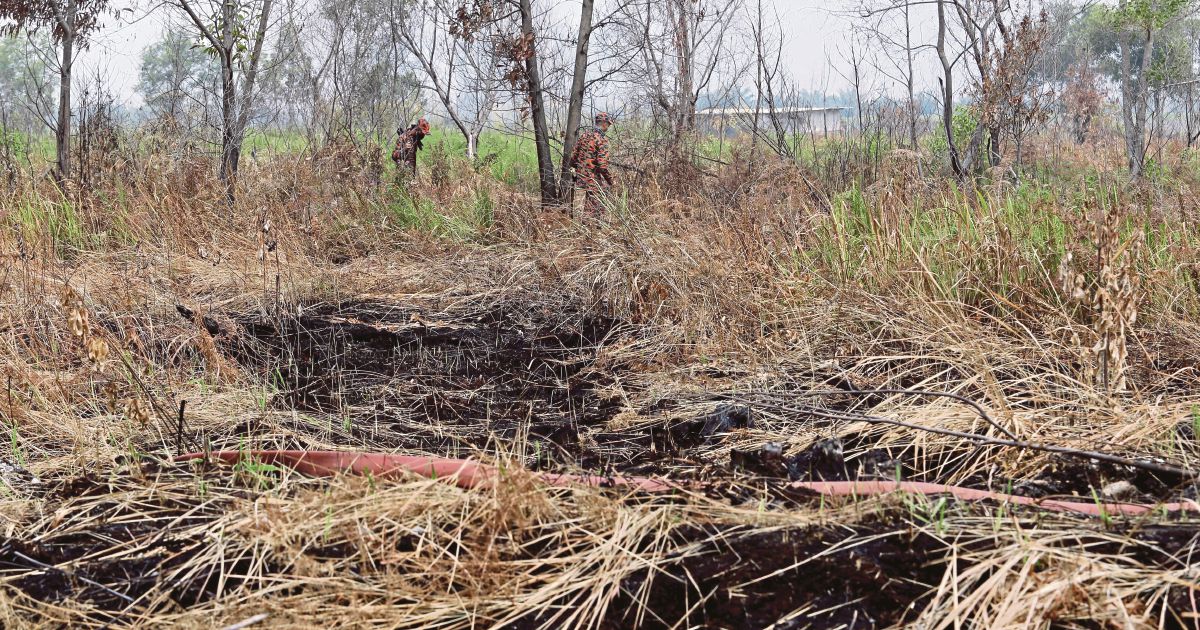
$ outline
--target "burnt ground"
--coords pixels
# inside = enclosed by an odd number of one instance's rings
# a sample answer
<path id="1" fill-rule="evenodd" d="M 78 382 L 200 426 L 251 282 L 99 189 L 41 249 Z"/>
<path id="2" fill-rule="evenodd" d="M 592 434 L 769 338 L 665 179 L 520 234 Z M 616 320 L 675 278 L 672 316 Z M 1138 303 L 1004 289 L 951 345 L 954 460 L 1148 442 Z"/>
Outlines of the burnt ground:
<path id="1" fill-rule="evenodd" d="M 766 529 L 683 524 L 667 533 L 679 555 L 659 570 L 631 574 L 623 579 L 621 593 L 611 605 L 603 628 L 651 628 L 686 627 L 723 628 L 880 628 L 902 625 L 917 615 L 953 561 L 960 572 L 968 568 L 964 552 L 985 550 L 991 541 L 985 538 L 967 544 L 913 525 L 912 514 L 900 505 L 867 512 L 853 522 Z M 147 610 L 191 606 L 214 599 L 219 588 L 236 587 L 246 575 L 287 576 L 295 558 L 270 558 L 261 566 L 252 557 L 223 557 L 207 571 L 184 570 L 210 546 L 211 526 L 236 497 L 253 498 L 255 489 L 237 485 L 224 470 L 166 467 L 147 462 L 114 486 L 113 480 L 86 476 L 60 482 L 51 490 L 50 505 L 73 507 L 53 530 L 33 539 L 9 539 L 0 544 L 0 577 L 32 599 L 49 604 L 70 600 L 89 603 L 96 622 L 120 624 Z M 1075 533 L 1056 544 L 1126 557 L 1147 566 L 1171 570 L 1188 565 L 1200 535 L 1194 524 L 1120 523 L 1107 527 L 1082 523 Z M 356 557 L 360 552 L 354 547 L 307 545 L 305 555 L 316 560 Z M 198 475 L 227 490 L 218 501 L 197 503 L 193 491 Z M 1174 611 L 1192 610 L 1187 588 L 1174 587 L 1167 597 Z M 131 504 L 119 494 L 153 486 L 156 491 Z M 510 624 L 514 628 L 545 627 L 546 617 L 529 617 Z M 394 540 L 398 552 L 412 552 L 412 540 Z M 663 540 L 646 540 L 644 546 L 663 546 Z M 1128 543 L 1114 542 L 1113 533 L 1128 537 Z M 1167 627 L 1188 627 L 1168 617 Z M 537 558 L 537 547 L 529 547 L 530 559 Z"/>
<path id="2" fill-rule="evenodd" d="M 853 522 L 766 529 L 684 524 L 669 531 L 670 543 L 680 554 L 658 571 L 634 573 L 623 579 L 621 593 L 610 605 L 604 628 L 702 627 L 707 628 L 880 628 L 902 625 L 919 613 L 953 561 L 965 572 L 964 551 L 984 551 L 991 541 L 951 542 L 925 528 L 914 527 L 911 513 L 898 506 L 869 512 Z M 158 468 L 151 463 L 114 488 L 112 480 L 82 477 L 63 482 L 52 490 L 51 505 L 76 506 L 54 530 L 34 539 L 9 539 L 0 544 L 0 577 L 32 599 L 49 604 L 67 601 L 89 602 L 95 622 L 121 624 L 140 612 L 193 606 L 213 599 L 220 588 L 236 587 L 249 574 L 286 577 L 295 558 L 269 558 L 263 566 L 251 557 L 223 557 L 207 571 L 186 570 L 210 545 L 211 523 L 219 520 L 234 496 L 254 497 L 254 489 L 234 486 L 231 496 L 199 506 L 191 492 L 198 471 L 179 467 Z M 1107 528 L 1080 526 L 1075 535 L 1056 544 L 1127 557 L 1145 565 L 1172 571 L 1188 563 L 1200 536 L 1194 525 L 1126 523 Z M 311 545 L 303 553 L 314 560 L 357 557 L 359 551 L 352 547 Z M 1187 588 L 1174 587 L 1167 598 L 1174 611 L 1192 610 Z M 133 504 L 121 498 L 118 493 L 152 485 L 157 491 Z M 231 483 L 225 471 L 214 469 L 199 472 L 214 485 Z M 529 617 L 510 624 L 512 628 L 546 627 L 547 617 Z M 412 540 L 394 540 L 398 552 L 412 552 Z M 1128 536 L 1128 544 L 1113 542 L 1112 533 Z M 1168 617 L 1166 627 L 1188 627 Z M 644 546 L 663 546 L 663 540 L 646 540 Z M 529 547 L 530 559 L 536 559 L 537 548 Z"/>
<path id="3" fill-rule="evenodd" d="M 663 419 L 614 432 L 607 426 L 626 404 L 608 393 L 616 383 L 627 393 L 637 389 L 632 367 L 599 356 L 604 346 L 636 340 L 640 331 L 551 295 L 538 300 L 463 307 L 447 304 L 404 305 L 367 301 L 301 305 L 267 313 L 199 315 L 181 307 L 181 314 L 207 329 L 222 350 L 244 367 L 260 372 L 275 388 L 272 406 L 305 412 L 290 430 L 347 448 L 410 449 L 456 457 L 527 442 L 526 463 L 534 468 L 580 468 L 645 474 L 689 468 L 717 481 L 711 493 L 734 502 L 754 500 L 734 481 L 752 479 L 771 489 L 779 505 L 816 504 L 816 498 L 781 489 L 787 479 L 896 478 L 916 471 L 903 452 L 875 448 L 865 439 L 822 440 L 789 457 L 771 446 L 746 451 L 734 449 L 727 462 L 703 462 L 705 451 L 731 430 L 754 425 L 754 408 L 712 400 L 708 411 L 681 419 L 669 400 L 638 411 L 640 416 Z M 661 573 L 627 576 L 621 599 L 612 606 L 608 627 L 671 627 L 684 618 L 691 627 L 733 628 L 884 627 L 905 622 L 941 580 L 950 556 L 946 542 L 910 524 L 911 514 L 891 508 L 853 523 L 757 531 L 687 525 L 671 531 L 677 546 L 691 548 Z M 71 515 L 74 526 L 30 540 L 12 539 L 0 542 L 0 578 L 38 601 L 90 600 L 99 620 L 114 620 L 165 593 L 170 605 L 186 607 L 213 598 L 217 577 L 245 574 L 234 562 L 210 572 L 166 579 L 201 550 L 206 525 L 221 513 L 221 503 L 199 509 L 181 495 L 156 494 L 155 517 L 173 522 L 173 531 L 164 531 L 153 521 L 124 518 L 120 501 L 86 501 L 87 511 Z M 1083 494 L 1119 478 L 1130 482 L 1144 497 L 1175 493 L 1178 481 L 1086 461 L 1056 460 L 1038 479 L 1009 481 L 999 489 L 1038 495 Z M 1147 565 L 1174 569 L 1198 539 L 1194 525 L 1109 525 L 1148 545 L 1112 553 L 1135 553 Z M 109 481 L 84 477 L 58 481 L 48 497 L 48 511 L 113 491 Z M 194 484 L 195 470 L 145 463 L 132 472 Z M 224 436 L 206 436 L 215 447 L 257 437 L 261 420 L 246 420 Z M 296 448 L 304 444 L 269 435 L 254 442 L 256 448 Z M 224 471 L 208 470 L 214 484 L 231 484 Z M 1183 611 L 1186 592 L 1177 588 L 1171 596 Z M 649 609 L 639 620 L 633 616 L 639 597 Z M 515 626 L 532 627 L 545 620 L 528 618 Z M 355 553 L 314 547 L 311 553 Z M 256 489 L 244 486 L 235 492 L 251 497 Z M 71 573 L 46 568 L 71 563 Z M 839 547 L 839 543 L 863 539 L 870 542 Z M 105 553 L 132 546 L 137 553 Z M 285 574 L 283 565 L 266 568 Z"/>
<path id="4" fill-rule="evenodd" d="M 187 606 L 212 599 L 223 575 L 247 574 L 253 562 L 250 558 L 234 559 L 216 571 L 187 575 L 177 579 L 166 578 L 173 570 L 186 566 L 203 547 L 205 526 L 220 517 L 225 501 L 200 504 L 186 494 L 168 490 L 133 505 L 112 493 L 138 487 L 137 481 L 114 488 L 110 481 L 88 475 L 60 482 L 51 492 L 47 502 L 57 506 L 78 506 L 49 534 L 32 541 L 13 538 L 0 542 L 0 576 L 16 576 L 10 585 L 36 600 L 51 603 L 69 599 L 88 602 L 97 609 L 97 621 L 119 621 L 123 612 L 137 609 L 136 602 L 153 592 L 165 592 L 173 605 Z M 180 471 L 155 480 L 168 482 L 195 481 L 195 477 Z M 71 564 L 70 571 L 50 568 Z M 150 466 L 135 475 L 151 474 Z M 127 550 L 113 557 L 113 550 Z M 147 519 L 147 509 L 156 519 Z M 214 477 L 214 487 L 220 482 Z"/>
<path id="5" fill-rule="evenodd" d="M 374 302 L 353 302 L 303 306 L 282 316 L 235 316 L 232 335 L 216 325 L 228 352 L 244 365 L 256 366 L 277 388 L 274 406 L 310 412 L 316 418 L 336 418 L 338 423 L 293 427 L 302 433 L 317 430 L 321 437 L 341 445 L 387 449 L 407 448 L 461 457 L 521 438 L 536 447 L 541 455 L 529 463 L 536 466 L 567 465 L 597 468 L 609 465 L 614 457 L 639 458 L 648 450 L 647 436 L 606 431 L 605 425 L 621 408 L 619 401 L 606 399 L 599 392 L 621 374 L 623 368 L 594 369 L 597 353 L 604 344 L 629 337 L 633 332 L 612 320 L 585 312 L 572 305 L 548 300 L 542 303 L 498 304 L 455 312 L 452 317 L 433 315 L 437 308 L 421 309 Z M 596 447 L 582 446 L 584 429 Z"/>
<path id="6" fill-rule="evenodd" d="M 309 421 L 288 428 L 347 448 L 412 449 L 456 458 L 524 442 L 526 464 L 534 469 L 569 468 L 636 474 L 704 475 L 708 479 L 757 478 L 784 480 L 914 479 L 937 482 L 974 463 L 985 453 L 969 444 L 916 462 L 913 452 L 903 448 L 879 448 L 865 435 L 820 440 L 786 456 L 773 445 L 747 450 L 734 449 L 724 462 L 705 455 L 731 431 L 754 426 L 755 405 L 723 402 L 720 394 L 688 400 L 662 399 L 636 410 L 639 417 L 651 419 L 617 431 L 608 426 L 626 403 L 609 393 L 616 382 L 626 394 L 637 394 L 639 385 L 631 367 L 609 357 L 599 366 L 597 356 L 604 346 L 634 341 L 642 331 L 584 308 L 565 297 L 543 296 L 537 299 L 458 307 L 439 303 L 412 305 L 366 301 L 290 306 L 273 313 L 234 314 L 224 318 L 199 318 L 234 360 L 258 370 L 276 389 L 275 407 L 310 412 Z M 1196 494 L 1182 478 L 1104 462 L 1055 455 L 1037 476 L 1027 479 L 969 478 L 964 485 L 1036 497 L 1061 496 L 1091 497 L 1115 481 L 1131 486 L 1122 500 L 1159 500 Z M 823 408 L 845 412 L 864 401 L 860 396 L 820 401 Z M 257 434 L 253 419 L 232 432 L 241 438 Z M 833 388 L 854 386 L 830 375 L 823 383 Z M 263 444 L 263 448 L 301 446 L 287 442 Z M 705 412 L 680 413 L 700 406 Z"/>

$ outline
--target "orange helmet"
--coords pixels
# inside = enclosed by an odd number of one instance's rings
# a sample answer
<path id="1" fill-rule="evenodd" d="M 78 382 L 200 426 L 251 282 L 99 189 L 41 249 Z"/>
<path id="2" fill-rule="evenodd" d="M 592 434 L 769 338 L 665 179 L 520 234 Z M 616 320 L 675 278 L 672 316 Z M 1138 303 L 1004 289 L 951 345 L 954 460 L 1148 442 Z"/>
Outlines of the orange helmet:
<path id="1" fill-rule="evenodd" d="M 422 134 L 427 135 L 430 133 L 430 126 L 428 122 L 425 118 L 420 118 L 417 122 L 417 128 Z"/>

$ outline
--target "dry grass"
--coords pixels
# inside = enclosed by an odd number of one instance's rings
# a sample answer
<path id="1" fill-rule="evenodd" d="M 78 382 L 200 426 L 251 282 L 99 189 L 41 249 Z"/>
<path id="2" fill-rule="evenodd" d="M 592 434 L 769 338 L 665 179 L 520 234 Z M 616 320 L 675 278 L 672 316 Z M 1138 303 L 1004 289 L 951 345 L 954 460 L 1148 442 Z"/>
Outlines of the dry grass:
<path id="1" fill-rule="evenodd" d="M 1194 523 L 1094 521 L 899 496 L 834 504 L 779 495 L 777 484 L 730 471 L 729 454 L 779 442 L 788 456 L 825 437 L 843 437 L 851 462 L 882 448 L 908 463 L 912 477 L 983 485 L 1031 478 L 1062 461 L 1009 449 L 971 449 L 959 441 L 906 429 L 839 423 L 763 407 L 753 426 L 652 462 L 654 473 L 719 479 L 721 490 L 706 496 L 628 497 L 613 491 L 544 489 L 518 471 L 498 489 L 466 492 L 434 481 L 310 480 L 248 464 L 231 471 L 173 466 L 175 410 L 187 400 L 187 436 L 218 449 L 287 444 L 309 448 L 394 448 L 346 424 L 337 410 L 306 410 L 289 403 L 268 358 L 237 356 L 230 348 L 266 349 L 205 328 L 205 315 L 226 332 L 255 321 L 284 321 L 298 303 L 315 310 L 349 300 L 389 303 L 421 313 L 395 329 L 470 327 L 469 317 L 504 307 L 512 321 L 552 321 L 557 314 L 593 314 L 618 321 L 620 332 L 578 350 L 588 363 L 578 374 L 613 411 L 601 425 L 578 428 L 580 443 L 634 458 L 639 447 L 602 441 L 613 434 L 638 436 L 710 413 L 719 393 L 766 391 L 790 397 L 832 385 L 942 390 L 978 400 L 1004 428 L 1026 439 L 1200 466 L 1195 438 L 1179 432 L 1194 419 L 1196 378 L 1195 229 L 1161 220 L 1172 204 L 1195 207 L 1190 191 L 1134 213 L 1140 193 L 1095 189 L 1072 201 L 1076 184 L 1047 183 L 1041 192 L 997 187 L 971 197 L 936 182 L 887 177 L 865 192 L 820 191 L 798 170 L 777 164 L 750 178 L 734 171 L 664 196 L 654 180 L 635 190 L 605 225 L 584 225 L 536 213 L 528 197 L 464 168 L 450 190 L 419 184 L 440 217 L 416 219 L 343 147 L 250 168 L 236 211 L 226 209 L 207 173 L 153 155 L 67 203 L 29 182 L 5 198 L 0 270 L 0 414 L 8 435 L 3 461 L 27 469 L 44 483 L 5 479 L 0 508 L 0 623 L 11 628 L 56 626 L 219 627 L 266 614 L 269 627 L 744 627 L 768 614 L 780 624 L 951 627 L 1103 626 L 1148 627 L 1194 625 Z M 897 395 L 822 401 L 922 425 L 995 434 L 976 414 L 952 401 Z M 505 462 L 512 471 L 542 463 L 527 427 L 513 439 L 488 434 L 488 424 L 436 426 L 455 452 Z M 1149 230 L 1145 246 L 1103 271 L 1091 253 L 1095 234 L 1115 253 L 1129 237 L 1122 225 Z M 1118 342 L 1126 389 L 1097 378 L 1095 340 Z M 1075 254 L 1084 299 L 1064 294 L 1057 272 L 1068 251 Z M 1116 311 L 1091 299 L 1121 273 L 1130 290 Z M 915 606 L 881 611 L 870 593 L 909 593 Z M 836 604 L 805 588 L 806 574 L 822 585 L 848 583 Z M 484 191 L 493 203 L 494 222 L 472 222 L 473 202 Z M 487 396 L 496 383 L 442 391 L 448 397 Z M 343 405 L 352 424 L 377 403 L 369 399 Z M 394 422 L 415 435 L 429 418 L 408 413 Z M 379 402 L 409 386 L 399 379 L 379 382 Z M 1116 222 L 1080 211 L 1091 207 L 1121 211 Z M 405 451 L 451 454 L 433 444 Z M 195 311 L 194 322 L 179 317 L 176 304 Z M 13 553 L 44 558 L 53 571 Z"/>

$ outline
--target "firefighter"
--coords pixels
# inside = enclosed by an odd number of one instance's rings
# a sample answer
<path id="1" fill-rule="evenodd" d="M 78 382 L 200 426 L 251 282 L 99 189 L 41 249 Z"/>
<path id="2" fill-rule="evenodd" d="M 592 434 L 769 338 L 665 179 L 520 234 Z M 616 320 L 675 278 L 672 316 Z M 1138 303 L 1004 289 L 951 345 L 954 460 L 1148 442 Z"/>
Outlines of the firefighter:
<path id="1" fill-rule="evenodd" d="M 576 186 L 585 191 L 584 209 L 587 214 L 595 218 L 603 212 L 602 198 L 607 190 L 614 182 L 609 170 L 609 151 L 606 133 L 612 124 L 612 120 L 608 113 L 600 112 L 594 118 L 595 126 L 581 132 L 571 157 L 570 164 L 574 170 Z"/>
<path id="2" fill-rule="evenodd" d="M 397 129 L 398 139 L 392 154 L 392 159 L 399 170 L 402 163 L 415 180 L 416 174 L 416 162 L 417 152 L 423 148 L 422 139 L 430 134 L 430 126 L 425 118 L 421 118 L 406 130 Z"/>

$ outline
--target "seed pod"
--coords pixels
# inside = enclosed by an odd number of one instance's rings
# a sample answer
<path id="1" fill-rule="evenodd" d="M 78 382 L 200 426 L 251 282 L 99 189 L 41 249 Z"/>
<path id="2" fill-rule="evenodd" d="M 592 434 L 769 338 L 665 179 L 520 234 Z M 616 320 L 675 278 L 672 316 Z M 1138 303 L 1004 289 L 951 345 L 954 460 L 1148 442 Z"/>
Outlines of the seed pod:
<path id="1" fill-rule="evenodd" d="M 86 344 L 88 357 L 89 361 L 95 364 L 99 364 L 108 356 L 109 350 L 108 344 L 103 340 L 93 336 Z"/>
<path id="2" fill-rule="evenodd" d="M 68 328 L 73 335 L 77 337 L 82 338 L 88 330 L 88 319 L 87 312 L 79 307 L 72 308 L 68 316 Z"/>

